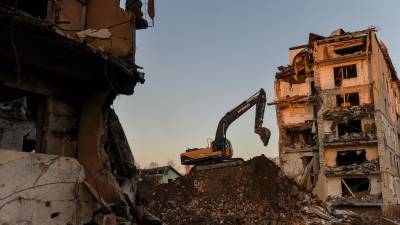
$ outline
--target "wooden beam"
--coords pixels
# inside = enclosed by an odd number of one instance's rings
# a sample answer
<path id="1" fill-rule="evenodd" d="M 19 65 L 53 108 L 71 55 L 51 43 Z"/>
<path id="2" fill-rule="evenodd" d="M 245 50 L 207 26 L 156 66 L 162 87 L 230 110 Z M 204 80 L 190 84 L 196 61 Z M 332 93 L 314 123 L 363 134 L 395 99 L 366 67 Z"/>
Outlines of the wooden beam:
<path id="1" fill-rule="evenodd" d="M 354 193 L 352 192 L 350 188 L 344 180 L 343 177 L 341 180 L 344 185 L 348 190 L 353 197 L 356 197 Z"/>

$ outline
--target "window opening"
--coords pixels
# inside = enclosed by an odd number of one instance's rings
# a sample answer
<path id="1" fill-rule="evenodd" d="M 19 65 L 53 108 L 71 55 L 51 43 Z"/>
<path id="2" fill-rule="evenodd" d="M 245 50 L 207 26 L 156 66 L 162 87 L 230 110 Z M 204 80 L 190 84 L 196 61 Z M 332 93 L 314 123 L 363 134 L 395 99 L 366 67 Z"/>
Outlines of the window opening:
<path id="1" fill-rule="evenodd" d="M 342 181 L 342 196 L 346 197 L 349 196 L 354 196 L 354 197 L 369 193 L 370 186 L 370 182 L 368 178 L 343 178 Z"/>
<path id="2" fill-rule="evenodd" d="M 343 79 L 348 79 L 357 77 L 357 73 L 356 64 L 351 64 L 353 65 L 349 65 L 338 67 L 334 67 L 334 74 L 335 86 L 341 86 Z"/>
<path id="3" fill-rule="evenodd" d="M 338 133 L 339 137 L 340 137 L 347 134 L 358 133 L 362 133 L 361 122 L 361 120 L 351 120 L 346 123 L 338 124 Z"/>
<path id="4" fill-rule="evenodd" d="M 364 150 L 351 150 L 349 151 L 339 151 L 336 158 L 337 166 L 346 166 L 356 164 L 361 164 L 365 162 L 366 160 L 366 151 Z"/>

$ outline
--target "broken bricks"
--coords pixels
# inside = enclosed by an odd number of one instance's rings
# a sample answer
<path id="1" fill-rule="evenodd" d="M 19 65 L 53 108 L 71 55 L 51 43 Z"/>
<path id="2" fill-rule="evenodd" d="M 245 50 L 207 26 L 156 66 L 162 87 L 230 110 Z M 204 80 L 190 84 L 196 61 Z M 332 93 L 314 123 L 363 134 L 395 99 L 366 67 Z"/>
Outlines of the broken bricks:
<path id="1" fill-rule="evenodd" d="M 186 224 L 200 225 L 229 224 L 233 225 L 240 224 L 246 225 L 251 224 L 329 224 L 345 224 L 354 220 L 342 212 L 334 213 L 333 209 L 322 204 L 316 199 L 299 188 L 292 180 L 288 179 L 274 163 L 264 156 L 258 156 L 239 166 L 199 171 L 193 171 L 171 183 L 157 186 L 153 195 L 146 199 L 147 205 L 156 215 L 169 224 L 181 225 Z"/>

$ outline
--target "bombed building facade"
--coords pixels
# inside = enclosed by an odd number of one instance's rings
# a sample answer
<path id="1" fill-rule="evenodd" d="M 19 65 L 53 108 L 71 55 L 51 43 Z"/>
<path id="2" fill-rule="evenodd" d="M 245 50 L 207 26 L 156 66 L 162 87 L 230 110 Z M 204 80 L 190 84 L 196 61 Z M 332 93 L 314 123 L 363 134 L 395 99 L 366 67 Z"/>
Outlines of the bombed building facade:
<path id="1" fill-rule="evenodd" d="M 400 132 L 399 128 L 400 118 L 400 101 L 399 80 L 384 43 L 378 40 L 375 27 L 355 32 L 346 32 L 341 29 L 332 32 L 330 36 L 326 37 L 310 33 L 308 44 L 289 48 L 290 65 L 278 67 L 275 82 L 275 101 L 279 132 L 279 144 L 280 164 L 285 173 L 299 184 L 318 195 L 322 199 L 331 201 L 337 205 L 375 209 L 388 216 L 400 214 Z"/>
<path id="2" fill-rule="evenodd" d="M 113 101 L 118 94 L 132 95 L 136 84 L 144 82 L 144 74 L 135 63 L 135 38 L 136 30 L 148 28 L 148 22 L 144 19 L 141 0 L 127 1 L 126 10 L 120 8 L 118 0 L 98 0 L 94 1 L 80 0 L 42 0 L 38 1 L 26 0 L 0 0 L 0 177 L 0 224 L 117 224 L 145 220 L 146 214 L 136 208 L 136 193 L 137 179 L 133 156 L 117 116 L 111 107 Z M 148 13 L 152 19 L 154 16 L 153 1 L 149 1 Z"/>

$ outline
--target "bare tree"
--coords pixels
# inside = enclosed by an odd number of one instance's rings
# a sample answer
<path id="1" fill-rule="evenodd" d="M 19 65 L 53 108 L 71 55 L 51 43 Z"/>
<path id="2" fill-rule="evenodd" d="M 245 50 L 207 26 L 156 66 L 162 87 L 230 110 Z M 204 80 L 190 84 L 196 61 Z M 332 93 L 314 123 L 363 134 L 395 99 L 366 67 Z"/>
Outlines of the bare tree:
<path id="1" fill-rule="evenodd" d="M 175 161 L 176 160 L 171 159 L 167 161 L 167 165 L 170 166 L 179 171 L 181 170 L 181 166 L 179 164 L 177 165 Z"/>
<path id="2" fill-rule="evenodd" d="M 142 169 L 142 166 L 136 161 L 135 160 L 135 165 L 136 169 Z"/>
<path id="3" fill-rule="evenodd" d="M 156 162 L 150 162 L 150 164 L 148 166 L 149 169 L 158 167 L 160 165 Z"/>
<path id="4" fill-rule="evenodd" d="M 172 159 L 170 159 L 167 161 L 167 165 L 173 167 L 177 166 L 176 165 L 175 161 Z"/>

